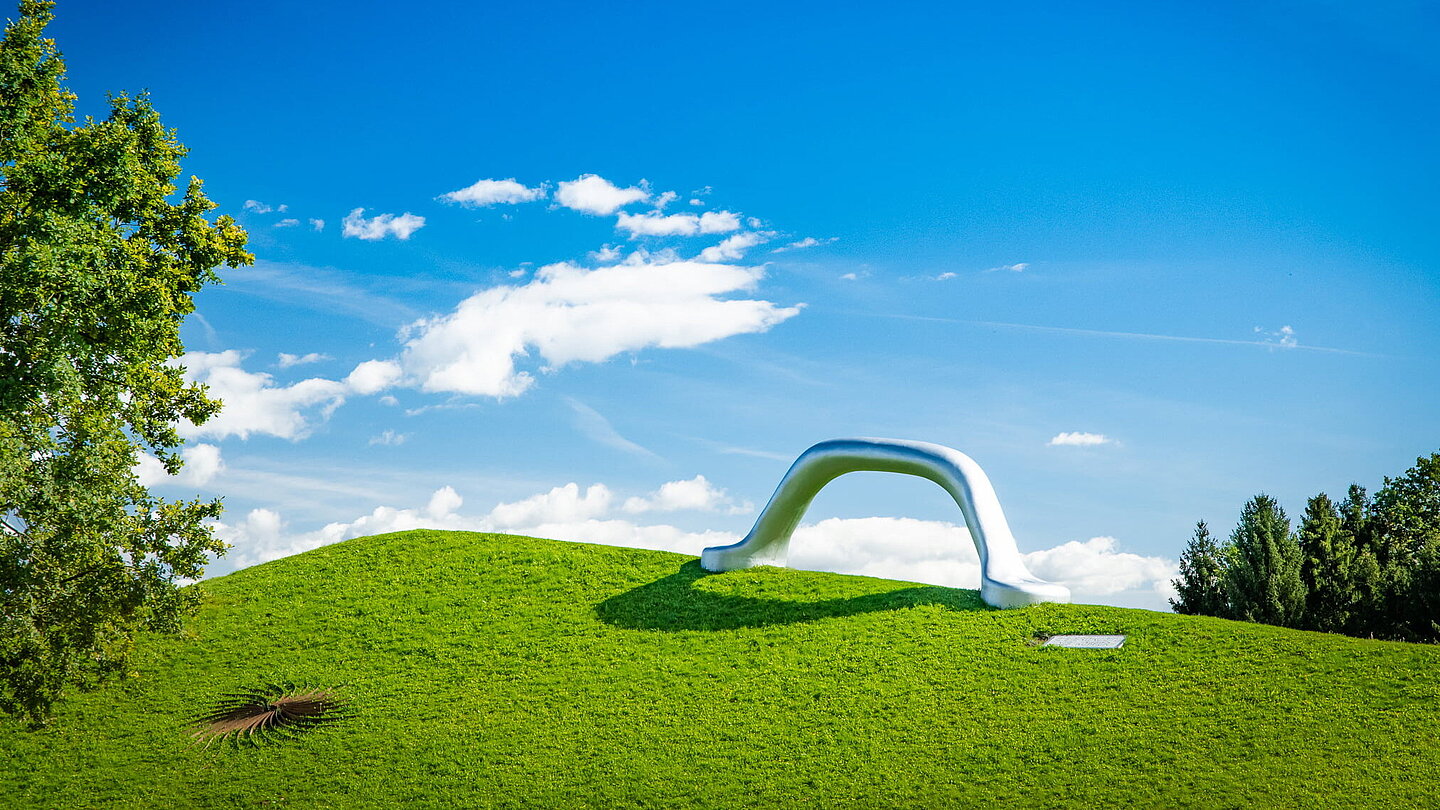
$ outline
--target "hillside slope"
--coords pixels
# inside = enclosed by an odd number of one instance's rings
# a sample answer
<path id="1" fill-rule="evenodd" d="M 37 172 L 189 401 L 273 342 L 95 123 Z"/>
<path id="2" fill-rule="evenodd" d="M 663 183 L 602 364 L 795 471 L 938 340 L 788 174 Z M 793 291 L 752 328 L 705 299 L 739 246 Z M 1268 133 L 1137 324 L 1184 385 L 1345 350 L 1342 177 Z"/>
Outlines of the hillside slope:
<path id="1" fill-rule="evenodd" d="M 1012 611 L 988 610 L 973 592 L 855 577 L 767 568 L 707 576 L 681 555 L 497 535 L 417 530 L 352 540 L 205 582 L 209 598 L 188 639 L 146 638 L 138 655 L 138 677 L 100 691 L 70 695 L 52 726 L 37 732 L 0 722 L 0 807 L 603 807 L 968 806 L 983 802 L 1026 807 L 1435 807 L 1440 760 L 1440 647 L 1368 641 L 1210 619 L 1102 607 L 1046 605 Z M 295 740 L 257 747 L 189 746 L 185 723 L 225 692 L 277 678 L 344 687 L 355 717 Z M 1061 632 L 1129 633 L 1125 648 L 1111 651 L 1039 648 L 1035 637 Z"/>

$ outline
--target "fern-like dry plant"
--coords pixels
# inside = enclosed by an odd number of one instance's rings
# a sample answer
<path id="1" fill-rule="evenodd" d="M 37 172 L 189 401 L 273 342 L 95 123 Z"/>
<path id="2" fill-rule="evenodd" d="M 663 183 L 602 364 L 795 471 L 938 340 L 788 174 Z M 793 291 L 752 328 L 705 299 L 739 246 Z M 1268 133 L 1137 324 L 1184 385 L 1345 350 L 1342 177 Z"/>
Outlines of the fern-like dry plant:
<path id="1" fill-rule="evenodd" d="M 195 742 L 203 742 L 208 746 L 217 740 L 229 739 L 236 743 L 247 742 L 256 744 L 288 738 L 350 716 L 348 705 L 336 696 L 336 690 L 327 688 L 299 687 L 287 682 L 266 684 L 258 688 L 229 694 L 210 711 L 195 718 L 192 736 Z"/>

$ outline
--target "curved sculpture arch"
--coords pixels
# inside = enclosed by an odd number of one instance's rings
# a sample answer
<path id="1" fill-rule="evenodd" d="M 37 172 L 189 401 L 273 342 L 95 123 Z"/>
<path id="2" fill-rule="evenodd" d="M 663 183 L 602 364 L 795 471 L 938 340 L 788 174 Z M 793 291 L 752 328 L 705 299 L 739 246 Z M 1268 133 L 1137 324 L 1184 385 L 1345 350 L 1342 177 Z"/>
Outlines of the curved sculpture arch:
<path id="1" fill-rule="evenodd" d="M 737 544 L 704 548 L 700 563 L 707 571 L 718 572 L 762 565 L 785 566 L 791 535 L 819 490 L 838 476 L 855 471 L 897 472 L 927 478 L 943 487 L 959 505 L 981 561 L 981 599 L 994 607 L 1009 608 L 1044 602 L 1070 602 L 1070 592 L 1065 586 L 1038 579 L 1027 570 L 990 481 L 979 465 L 966 455 L 950 447 L 926 442 L 888 439 L 856 438 L 824 441 L 806 450 L 787 472 L 748 535 Z"/>

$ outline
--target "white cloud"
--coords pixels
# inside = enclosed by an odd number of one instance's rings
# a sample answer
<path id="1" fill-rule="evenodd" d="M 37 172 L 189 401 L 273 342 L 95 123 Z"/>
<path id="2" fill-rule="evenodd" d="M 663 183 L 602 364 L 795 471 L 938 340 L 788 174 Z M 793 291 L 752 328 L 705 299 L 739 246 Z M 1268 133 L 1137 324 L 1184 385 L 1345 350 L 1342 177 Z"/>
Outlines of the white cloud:
<path id="1" fill-rule="evenodd" d="M 243 209 L 257 213 L 262 214 L 270 213 L 275 210 L 271 206 L 256 200 L 246 200 L 243 205 Z"/>
<path id="2" fill-rule="evenodd" d="M 633 514 L 690 510 L 708 512 L 725 512 L 729 514 L 746 514 L 754 510 L 749 502 L 738 504 L 722 489 L 714 486 L 701 474 L 692 479 L 673 481 L 662 484 L 657 490 L 645 496 L 627 498 L 622 507 L 623 511 Z"/>
<path id="3" fill-rule="evenodd" d="M 300 220 L 293 218 L 286 218 L 275 223 L 273 227 L 278 228 L 285 228 L 297 226 L 300 224 Z"/>
<path id="4" fill-rule="evenodd" d="M 365 208 L 354 208 L 342 221 L 343 235 L 369 241 L 379 240 L 392 235 L 401 240 L 408 240 L 412 234 L 425 225 L 425 218 L 407 212 L 401 215 L 381 214 L 367 219 L 363 215 Z"/>
<path id="5" fill-rule="evenodd" d="M 1082 542 L 1072 541 L 1053 548 L 1032 552 L 1025 555 L 1026 566 L 1038 577 L 1068 585 L 1076 597 L 1076 601 L 1112 596 L 1125 592 L 1150 592 L 1166 598 L 1175 595 L 1170 581 L 1178 575 L 1175 562 L 1160 557 L 1146 557 L 1118 551 L 1118 542 L 1114 537 L 1100 536 Z"/>
<path id="6" fill-rule="evenodd" d="M 593 174 L 585 174 L 572 181 L 563 181 L 558 184 L 555 199 L 559 205 L 587 213 L 599 215 L 610 215 L 620 208 L 631 203 L 644 200 L 649 196 L 645 190 L 637 187 L 619 188 L 603 178 Z"/>
<path id="7" fill-rule="evenodd" d="M 1114 443 L 1112 439 L 1102 434 L 1082 432 L 1062 432 L 1050 439 L 1046 446 L 1095 446 Z"/>
<path id="8" fill-rule="evenodd" d="M 206 384 L 210 398 L 221 399 L 222 410 L 199 427 L 183 421 L 179 429 L 183 436 L 222 439 L 233 435 L 245 440 L 252 434 L 272 435 L 294 441 L 307 437 L 317 422 L 322 422 L 352 394 L 373 394 L 393 383 L 399 376 L 399 366 L 390 361 L 369 361 L 359 364 L 343 382 L 314 377 L 288 386 L 276 386 L 271 374 L 248 372 L 241 368 L 245 355 L 236 349 L 217 353 L 193 352 L 182 356 L 178 363 L 186 368 L 186 380 Z"/>
<path id="9" fill-rule="evenodd" d="M 244 439 L 255 433 L 296 440 L 306 437 L 311 429 L 311 414 L 317 412 L 321 422 L 344 401 L 348 388 L 341 382 L 316 378 L 301 381 L 289 386 L 276 387 L 270 374 L 245 372 L 241 367 L 243 356 L 238 350 L 229 350 L 219 353 L 191 352 L 180 357 L 180 364 L 186 368 L 186 378 L 208 385 L 208 396 L 222 400 L 223 409 L 199 427 L 182 422 L 181 435 L 222 439 L 232 435 Z"/>
<path id="10" fill-rule="evenodd" d="M 369 446 L 398 446 L 404 443 L 410 434 L 399 433 L 390 429 L 386 429 L 379 435 L 371 438 L 368 443 Z"/>
<path id="11" fill-rule="evenodd" d="M 1021 262 L 1008 265 L 1004 265 L 996 267 L 988 268 L 986 272 L 1008 271 L 1009 272 L 1022 272 L 1028 269 L 1030 265 L 1029 263 Z"/>
<path id="12" fill-rule="evenodd" d="M 957 277 L 956 272 L 947 271 L 935 276 L 935 281 L 945 281 L 953 279 Z"/>
<path id="13" fill-rule="evenodd" d="M 864 575 L 972 589 L 979 588 L 980 573 L 979 558 L 967 529 L 963 525 L 906 518 L 879 517 L 858 519 L 829 519 L 796 529 L 789 562 L 792 567 Z M 1070 587 L 1074 602 L 1116 604 L 1160 610 L 1168 609 L 1167 599 L 1174 594 L 1170 581 L 1177 575 L 1174 561 L 1118 551 L 1119 543 L 1112 537 L 1096 537 L 1083 542 L 1073 541 L 1022 555 L 1027 567 L 1035 576 Z"/>
<path id="14" fill-rule="evenodd" d="M 681 213 L 666 215 L 656 213 L 636 214 L 620 213 L 617 218 L 617 228 L 629 232 L 631 238 L 643 236 L 690 236 L 731 232 L 741 228 L 739 215 L 728 211 L 699 214 Z"/>
<path id="15" fill-rule="evenodd" d="M 652 213 L 630 215 L 622 211 L 617 218 L 617 228 L 628 231 L 632 238 L 643 236 L 691 236 L 698 233 L 700 217 L 693 214 L 679 214 L 663 215 Z"/>
<path id="16" fill-rule="evenodd" d="M 711 262 L 721 262 L 741 259 L 748 249 L 768 240 L 770 233 L 746 232 L 728 237 L 718 244 L 704 249 L 699 255 L 700 261 Z"/>
<path id="17" fill-rule="evenodd" d="M 545 194 L 545 187 L 528 188 L 512 178 L 502 180 L 482 179 L 468 187 L 440 195 L 440 200 L 472 207 L 480 207 L 501 204 L 515 204 L 533 201 L 542 198 Z"/>
<path id="18" fill-rule="evenodd" d="M 345 383 L 348 388 L 356 393 L 364 395 L 374 394 L 392 386 L 400 380 L 402 373 L 400 366 L 393 361 L 370 360 L 358 364 L 346 378 Z"/>
<path id="19" fill-rule="evenodd" d="M 725 233 L 737 230 L 741 227 L 739 214 L 727 211 L 707 212 L 700 215 L 699 227 L 700 233 L 707 234 Z M 759 227 L 759 221 L 752 218 L 752 222 L 756 223 L 751 227 Z"/>
<path id="20" fill-rule="evenodd" d="M 314 231 L 319 232 L 323 231 L 326 225 L 325 220 L 317 218 L 310 218 L 308 221 Z"/>
<path id="21" fill-rule="evenodd" d="M 578 484 L 572 482 L 515 502 L 498 504 L 486 516 L 487 524 L 503 529 L 538 525 L 548 523 L 583 521 L 604 515 L 609 511 L 612 500 L 612 492 L 604 484 L 593 484 L 581 493 Z"/>
<path id="22" fill-rule="evenodd" d="M 283 369 L 299 365 L 309 364 L 333 359 L 328 355 L 317 353 L 308 353 L 304 355 L 291 354 L 282 352 L 278 356 L 278 366 Z"/>
<path id="23" fill-rule="evenodd" d="M 620 247 L 607 244 L 600 249 L 589 253 L 589 258 L 594 262 L 598 264 L 612 263 L 620 259 L 622 251 Z"/>
<path id="24" fill-rule="evenodd" d="M 652 203 L 656 210 L 662 210 L 680 196 L 675 191 L 666 191 L 655 198 Z"/>
<path id="25" fill-rule="evenodd" d="M 180 452 L 183 466 L 177 475 L 172 476 L 167 473 L 162 463 L 155 457 L 143 452 L 139 454 L 134 470 L 141 486 L 149 487 L 164 484 L 176 484 L 188 487 L 202 487 L 226 468 L 219 448 L 214 445 L 201 443 L 184 447 Z"/>
<path id="26" fill-rule="evenodd" d="M 692 198 L 688 201 L 689 205 L 697 207 L 704 206 L 705 204 L 703 200 L 696 198 Z"/>
<path id="27" fill-rule="evenodd" d="M 779 253 L 833 243 L 838 240 L 838 237 L 831 237 L 824 239 L 817 239 L 813 237 L 807 237 L 777 248 L 773 249 L 771 253 Z"/>
<path id="28" fill-rule="evenodd" d="M 1298 341 L 1292 326 L 1286 325 L 1275 331 L 1267 331 L 1258 326 L 1254 327 L 1254 332 L 1261 337 L 1261 341 L 1266 344 L 1288 349 L 1298 347 Z"/>
<path id="29" fill-rule="evenodd" d="M 676 261 L 650 262 L 644 255 L 633 262 L 591 270 L 564 263 L 542 267 L 531 282 L 522 286 L 500 286 L 480 291 L 460 303 L 453 313 L 412 323 L 401 361 L 408 376 L 427 390 L 501 397 L 519 395 L 535 382 L 530 372 L 516 369 L 516 359 L 536 350 L 550 371 L 572 362 L 602 362 L 621 353 L 652 347 L 687 348 L 743 333 L 763 332 L 798 313 L 800 307 L 782 307 L 768 301 L 721 298 L 727 294 L 754 288 L 763 275 L 763 268 Z"/>

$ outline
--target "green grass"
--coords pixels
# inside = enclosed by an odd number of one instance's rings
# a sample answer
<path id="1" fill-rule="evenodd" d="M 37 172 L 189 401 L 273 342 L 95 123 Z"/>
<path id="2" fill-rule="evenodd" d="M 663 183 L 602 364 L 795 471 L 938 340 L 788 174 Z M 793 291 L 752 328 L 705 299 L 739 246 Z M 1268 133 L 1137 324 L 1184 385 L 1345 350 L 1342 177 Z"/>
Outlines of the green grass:
<path id="1" fill-rule="evenodd" d="M 138 678 L 65 699 L 52 725 L 39 731 L 0 722 L 0 808 L 136 807 L 953 807 L 992 804 L 1031 807 L 1430 807 L 1440 796 L 1440 647 L 1360 640 L 1210 619 L 1104 607 L 1047 605 L 1011 611 L 988 610 L 971 591 L 772 568 L 703 576 L 693 558 L 663 553 L 462 532 L 416 531 L 357 539 L 206 582 L 208 602 L 186 638 L 145 638 L 138 655 Z M 259 747 L 189 746 L 185 723 L 227 691 L 270 679 L 344 685 L 356 716 L 298 739 Z M 1121 650 L 1067 650 L 1036 647 L 1035 637 L 1060 632 L 1129 633 Z"/>

